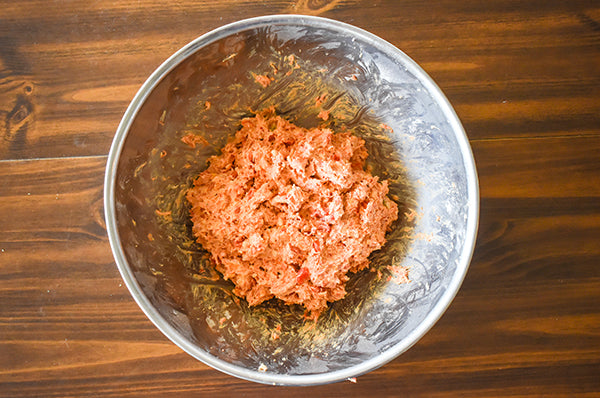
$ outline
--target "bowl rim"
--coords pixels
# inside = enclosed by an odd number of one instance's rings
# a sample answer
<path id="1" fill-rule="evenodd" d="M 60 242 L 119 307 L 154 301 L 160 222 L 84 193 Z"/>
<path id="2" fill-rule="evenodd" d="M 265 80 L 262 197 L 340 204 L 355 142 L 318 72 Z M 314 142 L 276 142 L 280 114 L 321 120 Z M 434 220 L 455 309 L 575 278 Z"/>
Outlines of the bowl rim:
<path id="1" fill-rule="evenodd" d="M 383 39 L 365 30 L 343 22 L 322 17 L 290 14 L 276 14 L 245 19 L 224 25 L 199 36 L 177 51 L 161 64 L 145 81 L 132 100 L 120 121 L 107 158 L 104 185 L 104 199 L 105 219 L 110 245 L 119 271 L 127 287 L 137 304 L 154 325 L 170 340 L 193 357 L 222 372 L 242 379 L 266 384 L 306 386 L 338 382 L 367 373 L 389 362 L 413 346 L 440 318 L 454 299 L 464 279 L 473 255 L 478 228 L 479 208 L 479 186 L 474 157 L 465 131 L 455 111 L 442 91 L 420 66 L 401 50 Z M 115 199 L 116 173 L 120 156 L 129 130 L 140 108 L 155 87 L 165 76 L 185 59 L 200 48 L 237 32 L 277 24 L 309 25 L 343 31 L 381 50 L 398 61 L 421 82 L 437 102 L 454 132 L 462 155 L 467 179 L 467 224 L 464 243 L 455 272 L 447 288 L 427 315 L 402 341 L 368 360 L 344 369 L 331 372 L 300 375 L 281 375 L 253 370 L 229 363 L 206 352 L 193 344 L 163 318 L 143 292 L 128 264 L 119 236 L 115 214 Z"/>

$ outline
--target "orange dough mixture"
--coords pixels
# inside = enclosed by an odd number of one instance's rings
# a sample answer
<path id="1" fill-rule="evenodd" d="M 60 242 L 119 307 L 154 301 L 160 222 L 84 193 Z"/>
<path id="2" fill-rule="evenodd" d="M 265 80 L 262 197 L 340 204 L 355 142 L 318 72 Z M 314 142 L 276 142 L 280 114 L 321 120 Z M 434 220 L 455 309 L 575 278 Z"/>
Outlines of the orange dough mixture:
<path id="1" fill-rule="evenodd" d="M 316 319 L 329 303 L 344 298 L 348 272 L 356 272 L 367 267 L 369 254 L 383 245 L 386 232 L 398 215 L 397 205 L 387 197 L 388 191 L 387 181 L 380 181 L 363 169 L 367 154 L 363 140 L 347 132 L 335 133 L 328 129 L 305 129 L 294 125 L 268 110 L 254 117 L 242 120 L 242 127 L 223 149 L 221 155 L 212 157 L 208 169 L 200 174 L 187 193 L 195 238 L 210 254 L 218 271 L 235 284 L 234 293 L 246 299 L 250 305 L 256 305 L 272 298 L 278 298 L 289 304 L 302 304 L 311 318 Z"/>

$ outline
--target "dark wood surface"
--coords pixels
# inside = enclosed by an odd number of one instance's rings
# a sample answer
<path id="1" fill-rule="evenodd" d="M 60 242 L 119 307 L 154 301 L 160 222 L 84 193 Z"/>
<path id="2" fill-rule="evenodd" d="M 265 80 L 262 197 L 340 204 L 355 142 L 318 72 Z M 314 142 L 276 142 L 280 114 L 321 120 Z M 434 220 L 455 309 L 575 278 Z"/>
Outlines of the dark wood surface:
<path id="1" fill-rule="evenodd" d="M 0 336 L 0 396 L 234 396 L 565 396 L 600 396 L 600 3 L 596 1 L 515 0 L 413 1 L 380 0 L 216 1 L 0 1 Z M 112 257 L 103 220 L 102 188 L 106 157 L 118 123 L 133 95 L 150 73 L 173 52 L 196 37 L 223 24 L 247 17 L 277 13 L 316 14 L 354 24 L 390 41 L 419 63 L 435 80 L 453 104 L 467 131 L 477 163 L 481 192 L 480 230 L 472 264 L 459 294 L 441 320 L 413 348 L 390 363 L 352 382 L 302 388 L 264 386 L 229 377 L 196 361 L 167 340 L 142 313 L 125 288 Z"/>

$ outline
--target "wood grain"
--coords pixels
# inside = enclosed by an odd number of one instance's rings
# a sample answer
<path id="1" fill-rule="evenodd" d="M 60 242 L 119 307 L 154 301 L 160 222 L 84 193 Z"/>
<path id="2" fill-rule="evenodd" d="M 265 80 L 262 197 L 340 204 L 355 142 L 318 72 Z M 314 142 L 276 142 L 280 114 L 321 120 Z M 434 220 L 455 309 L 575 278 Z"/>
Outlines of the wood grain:
<path id="1" fill-rule="evenodd" d="M 34 109 L 28 124 L 27 133 L 1 154 L 8 159 L 105 154 L 127 104 L 152 70 L 179 48 L 196 37 L 224 23 L 247 17 L 313 7 L 327 10 L 324 15 L 352 23 L 379 35 L 408 53 L 430 73 L 453 102 L 472 139 L 502 137 L 596 134 L 600 119 L 600 105 L 595 96 L 600 82 L 600 35 L 595 22 L 599 8 L 594 2 L 543 2 L 537 8 L 497 1 L 481 9 L 476 2 L 443 2 L 434 7 L 425 4 L 357 1 L 335 2 L 306 0 L 297 2 L 246 2 L 237 7 L 235 1 L 166 3 L 150 1 L 144 3 L 72 2 L 69 7 L 43 2 L 11 2 L 3 10 L 0 55 L 0 66 L 12 81 L 26 81 L 33 90 L 29 96 Z M 9 92 L 5 101 L 10 109 L 17 93 Z"/>
<path id="2" fill-rule="evenodd" d="M 600 396 L 600 127 L 600 4 L 596 1 L 450 1 L 428 2 L 387 0 L 177 1 L 0 2 L 0 264 L 0 396 L 251 396 L 428 396 L 557 396 Z M 434 78 L 456 108 L 470 139 L 479 174 L 481 197 L 480 228 L 472 264 L 459 294 L 439 322 L 413 348 L 380 369 L 359 377 L 356 384 L 348 382 L 310 388 L 272 387 L 243 381 L 216 371 L 191 358 L 163 336 L 135 304 L 122 281 L 111 254 L 103 218 L 103 178 L 106 156 L 119 120 L 139 86 L 162 61 L 192 39 L 220 25 L 247 17 L 286 12 L 320 15 L 351 23 L 375 33 L 405 51 Z"/>
<path id="3" fill-rule="evenodd" d="M 217 392 L 262 394 L 262 387 L 221 375 L 187 356 L 160 334 L 136 306 L 123 285 L 111 257 L 98 205 L 104 169 L 104 157 L 85 158 L 0 162 L 0 174 L 15 182 L 0 195 L 3 228 L 0 298 L 0 324 L 2 328 L 0 377 L 7 391 L 46 395 L 51 391 L 63 395 L 121 395 L 120 383 L 140 393 L 160 395 L 172 391 L 210 391 L 205 378 L 213 381 Z M 463 394 L 505 394 L 490 387 L 490 383 L 502 386 L 510 374 L 520 373 L 519 381 L 510 380 L 513 393 L 524 387 L 538 395 L 562 390 L 567 394 L 573 381 L 568 375 L 553 376 L 551 384 L 537 372 L 579 367 L 579 389 L 592 391 L 600 387 L 594 378 L 599 360 L 600 317 L 598 310 L 600 274 L 596 268 L 600 247 L 586 236 L 600 236 L 600 201 L 569 198 L 553 201 L 538 198 L 494 197 L 494 192 L 511 192 L 512 180 L 500 178 L 507 172 L 494 166 L 499 160 L 488 156 L 478 161 L 487 178 L 500 182 L 493 192 L 482 189 L 481 228 L 473 264 L 458 297 L 441 321 L 416 347 L 380 370 L 359 378 L 360 386 L 343 384 L 344 394 L 359 394 L 382 384 L 401 385 L 413 394 L 452 394 L 455 389 Z M 545 163 L 534 163 L 523 185 L 531 185 L 545 168 Z M 320 393 L 338 395 L 340 387 L 318 387 Z M 597 158 L 595 150 L 582 152 L 581 163 Z M 563 148 L 556 146 L 546 156 L 561 159 Z M 304 396 L 302 390 L 284 389 L 291 396 Z M 393 395 L 393 387 L 387 387 L 380 392 Z M 587 138 L 588 142 L 600 143 L 600 138 Z M 445 385 L 434 382 L 441 377 Z"/>

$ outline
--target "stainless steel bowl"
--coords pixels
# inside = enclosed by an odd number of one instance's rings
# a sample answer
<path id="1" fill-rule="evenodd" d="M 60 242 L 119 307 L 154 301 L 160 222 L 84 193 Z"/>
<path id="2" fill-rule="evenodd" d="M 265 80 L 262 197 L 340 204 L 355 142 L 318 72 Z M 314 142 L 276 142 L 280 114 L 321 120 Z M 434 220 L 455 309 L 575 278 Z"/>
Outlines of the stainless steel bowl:
<path id="1" fill-rule="evenodd" d="M 108 234 L 118 268 L 130 292 L 145 314 L 167 337 L 192 356 L 225 373 L 256 382 L 292 385 L 309 385 L 333 382 L 360 375 L 387 363 L 417 342 L 434 324 L 453 300 L 467 271 L 474 246 L 478 221 L 478 182 L 470 146 L 458 118 L 442 92 L 417 64 L 389 43 L 356 27 L 323 18 L 293 15 L 278 15 L 241 20 L 203 35 L 174 54 L 149 77 L 130 104 L 118 128 L 108 159 L 105 180 L 105 209 Z M 273 301 L 251 308 L 231 294 L 231 285 L 218 277 L 203 249 L 193 242 L 184 194 L 194 177 L 206 167 L 206 158 L 217 153 L 247 115 L 270 106 L 296 124 L 309 128 L 323 123 L 335 129 L 349 129 L 366 140 L 372 172 L 390 181 L 390 189 L 402 212 L 389 236 L 385 246 L 371 256 L 374 272 L 362 272 L 350 278 L 347 297 L 336 303 L 315 323 L 305 322 L 300 309 Z M 410 267 L 410 283 L 398 283 L 393 272 L 398 267 Z M 202 137 L 194 148 L 180 141 L 189 132 Z M 331 111 L 326 123 L 316 116 L 321 108 Z M 267 76 L 271 83 L 264 88 L 255 77 Z M 314 99 L 327 93 L 325 102 L 318 107 Z"/>

